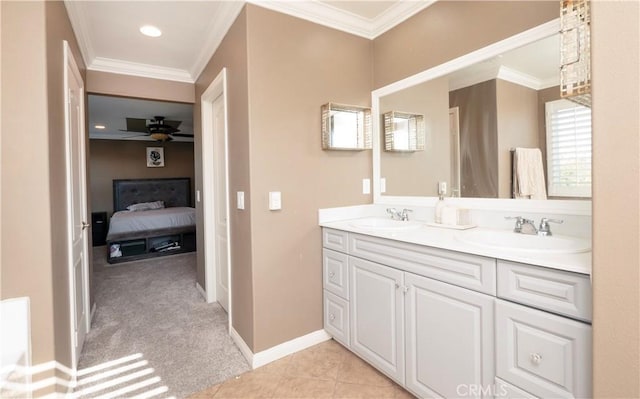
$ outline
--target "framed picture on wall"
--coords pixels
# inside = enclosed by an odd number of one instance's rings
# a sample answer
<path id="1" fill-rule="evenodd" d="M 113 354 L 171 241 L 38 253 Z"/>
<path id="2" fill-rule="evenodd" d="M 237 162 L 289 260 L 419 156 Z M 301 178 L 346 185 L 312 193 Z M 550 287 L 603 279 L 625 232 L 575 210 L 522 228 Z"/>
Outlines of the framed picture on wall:
<path id="1" fill-rule="evenodd" d="M 164 151 L 164 147 L 146 147 L 146 153 L 147 167 L 165 167 Z"/>

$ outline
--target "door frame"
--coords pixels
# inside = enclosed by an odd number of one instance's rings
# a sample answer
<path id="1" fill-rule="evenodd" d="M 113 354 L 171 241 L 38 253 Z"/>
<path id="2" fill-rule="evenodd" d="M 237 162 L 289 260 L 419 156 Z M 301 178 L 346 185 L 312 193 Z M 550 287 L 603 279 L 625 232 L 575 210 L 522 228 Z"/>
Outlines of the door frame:
<path id="1" fill-rule="evenodd" d="M 86 166 L 85 109 L 85 92 L 84 81 L 77 65 L 71 49 L 67 41 L 63 41 L 63 59 L 64 65 L 63 72 L 65 138 L 66 206 L 67 213 L 68 265 L 69 298 L 70 308 L 70 339 L 72 370 L 77 369 L 77 357 L 75 339 L 75 324 L 74 320 L 76 309 L 74 290 L 74 275 L 72 253 L 72 235 L 73 228 L 71 215 L 73 204 L 69 190 L 72 185 L 71 145 L 70 137 L 71 133 L 69 106 L 70 99 L 69 94 L 69 73 L 73 73 L 79 81 L 83 83 L 79 94 L 80 108 L 80 133 L 79 148 L 81 161 L 80 176 L 85 182 L 85 188 L 80 192 L 82 212 L 85 220 L 88 216 Z M 82 283 L 83 287 L 85 312 L 87 316 L 85 320 L 87 333 L 90 329 L 91 321 L 90 305 L 89 301 L 90 297 L 89 288 L 88 229 L 83 229 L 84 241 L 83 255 L 84 259 L 82 263 L 84 277 Z"/>
<path id="2" fill-rule="evenodd" d="M 213 102 L 222 95 L 223 103 L 225 147 L 224 151 L 226 180 L 225 189 L 227 198 L 229 198 L 229 168 L 228 145 L 228 109 L 226 68 L 223 68 L 217 76 L 201 96 L 202 140 L 202 179 L 203 201 L 203 246 L 205 269 L 205 285 L 206 299 L 208 303 L 216 302 L 216 261 L 215 246 L 207 245 L 209 238 L 216 237 L 214 185 L 210 183 L 215 177 L 214 147 Z M 231 326 L 232 316 L 232 306 L 231 267 L 231 251 L 230 222 L 229 214 L 230 210 L 229 201 L 227 200 L 226 212 L 227 224 L 226 230 L 228 255 L 227 260 L 227 284 L 229 296 L 228 301 L 228 312 L 229 326 Z"/>

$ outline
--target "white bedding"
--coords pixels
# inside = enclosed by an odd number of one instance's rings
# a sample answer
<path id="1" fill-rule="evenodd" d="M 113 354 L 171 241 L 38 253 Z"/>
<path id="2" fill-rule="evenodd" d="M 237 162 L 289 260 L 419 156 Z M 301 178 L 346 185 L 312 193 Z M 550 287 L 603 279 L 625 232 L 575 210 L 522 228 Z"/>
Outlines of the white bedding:
<path id="1" fill-rule="evenodd" d="M 195 226 L 196 221 L 195 208 L 187 207 L 172 207 L 168 208 L 133 212 L 135 211 L 123 211 L 115 212 L 111 218 L 107 240 L 112 236 L 116 234 L 135 232 L 167 228 Z"/>

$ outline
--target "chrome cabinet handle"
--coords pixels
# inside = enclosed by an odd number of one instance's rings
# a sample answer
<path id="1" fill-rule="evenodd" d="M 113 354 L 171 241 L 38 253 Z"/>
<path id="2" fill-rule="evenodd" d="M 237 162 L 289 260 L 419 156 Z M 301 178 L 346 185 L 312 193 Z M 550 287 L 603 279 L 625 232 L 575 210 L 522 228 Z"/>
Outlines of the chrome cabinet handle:
<path id="1" fill-rule="evenodd" d="M 398 289 L 400 288 L 400 285 L 397 281 L 395 284 L 395 288 Z"/>
<path id="2" fill-rule="evenodd" d="M 335 319 L 335 315 L 331 313 L 329 316 L 330 321 L 334 321 Z"/>
<path id="3" fill-rule="evenodd" d="M 331 271 L 330 270 L 329 274 L 328 274 L 330 279 L 331 279 L 335 276 L 335 272 Z"/>
<path id="4" fill-rule="evenodd" d="M 542 356 L 540 354 L 536 353 L 531 353 L 530 356 L 530 360 L 533 364 L 538 365 L 540 364 L 542 360 Z"/>
<path id="5" fill-rule="evenodd" d="M 82 221 L 81 226 L 82 230 L 84 230 L 90 227 L 91 225 L 88 223 L 84 221 Z"/>

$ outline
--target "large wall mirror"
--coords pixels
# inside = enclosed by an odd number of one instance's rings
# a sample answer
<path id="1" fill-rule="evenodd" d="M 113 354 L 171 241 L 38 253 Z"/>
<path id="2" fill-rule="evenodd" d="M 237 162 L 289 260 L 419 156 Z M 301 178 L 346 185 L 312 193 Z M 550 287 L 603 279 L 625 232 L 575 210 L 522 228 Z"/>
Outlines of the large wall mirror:
<path id="1" fill-rule="evenodd" d="M 436 197 L 438 182 L 447 182 L 449 197 L 508 199 L 519 197 L 514 192 L 514 153 L 516 148 L 538 149 L 546 199 L 582 200 L 590 198 L 591 176 L 591 122 L 590 109 L 560 98 L 559 77 L 560 43 L 557 20 L 546 24 L 377 90 L 373 92 L 374 132 L 374 177 L 381 180 L 375 189 L 378 199 L 387 196 Z M 385 152 L 381 145 L 381 116 L 393 109 L 424 115 L 425 135 L 424 152 Z"/>

